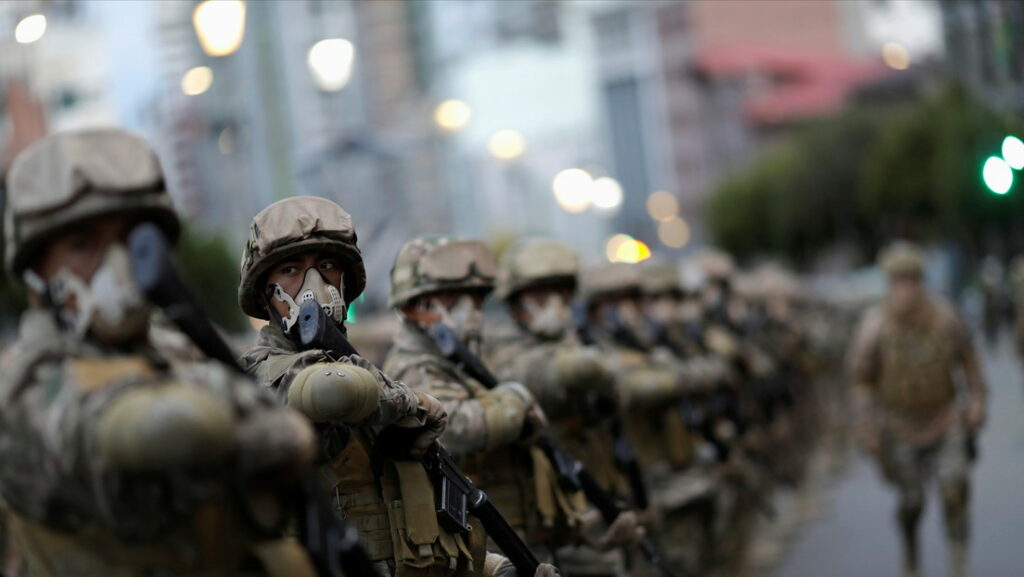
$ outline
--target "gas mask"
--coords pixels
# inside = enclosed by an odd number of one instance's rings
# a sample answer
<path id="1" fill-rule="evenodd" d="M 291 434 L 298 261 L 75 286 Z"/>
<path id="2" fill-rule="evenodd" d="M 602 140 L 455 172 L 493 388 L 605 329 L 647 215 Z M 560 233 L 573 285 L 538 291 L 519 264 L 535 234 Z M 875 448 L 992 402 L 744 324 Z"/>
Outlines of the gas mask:
<path id="1" fill-rule="evenodd" d="M 645 348 L 644 337 L 647 332 L 646 321 L 635 301 L 625 300 L 616 304 L 601 307 L 598 318 L 598 323 L 619 342 L 626 345 L 641 348 Z"/>
<path id="2" fill-rule="evenodd" d="M 289 312 L 287 316 L 281 318 L 281 322 L 286 333 L 291 331 L 298 319 L 300 306 L 304 303 L 310 301 L 315 301 L 320 304 L 328 318 L 339 324 L 343 323 L 346 317 L 346 304 L 339 289 L 328 283 L 322 274 L 315 267 L 311 267 L 305 273 L 303 281 L 294 298 L 283 289 L 280 284 L 273 284 L 268 289 L 271 299 L 285 303 L 288 307 Z M 340 284 L 344 285 L 344 277 Z"/>
<path id="3" fill-rule="evenodd" d="M 546 339 L 558 339 L 564 335 L 571 321 L 571 310 L 561 295 L 552 293 L 541 301 L 533 298 L 523 298 L 522 307 L 529 315 L 531 320 L 524 327 L 531 333 Z"/>
<path id="4" fill-rule="evenodd" d="M 58 316 L 59 321 L 80 337 L 88 333 L 103 343 L 116 346 L 125 344 L 145 337 L 148 330 L 151 307 L 133 278 L 127 247 L 116 243 L 108 249 L 100 265 L 87 283 L 65 267 L 60 269 L 48 284 L 30 269 L 25 272 L 25 281 L 31 289 L 42 295 L 47 295 Z"/>
<path id="5" fill-rule="evenodd" d="M 483 313 L 475 304 L 471 295 L 461 295 L 450 307 L 446 307 L 436 299 L 430 299 L 426 305 L 428 309 L 437 313 L 441 317 L 439 322 L 450 328 L 464 345 L 471 351 L 478 354 L 482 340 L 483 318 Z"/>

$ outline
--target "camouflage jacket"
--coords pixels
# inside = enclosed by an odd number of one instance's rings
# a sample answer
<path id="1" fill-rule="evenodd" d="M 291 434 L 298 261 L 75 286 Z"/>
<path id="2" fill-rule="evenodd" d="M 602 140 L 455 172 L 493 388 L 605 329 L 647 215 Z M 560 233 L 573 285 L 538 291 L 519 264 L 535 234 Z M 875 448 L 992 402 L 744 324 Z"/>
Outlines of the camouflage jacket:
<path id="1" fill-rule="evenodd" d="M 296 461 L 294 451 L 307 452 L 309 447 L 297 447 L 293 429 L 284 435 L 281 416 L 289 414 L 253 385 L 218 364 L 171 359 L 144 342 L 128 350 L 113 351 L 59 330 L 50 312 L 32 308 L 22 316 L 18 341 L 3 355 L 0 384 L 0 488 L 3 502 L 26 523 L 64 534 L 103 535 L 90 542 L 112 548 L 161 540 L 177 544 L 178 551 L 195 551 L 189 527 L 199 510 L 244 490 L 225 484 L 225 478 L 243 480 L 275 462 Z M 201 391 L 228 409 L 227 428 L 234 436 L 224 442 L 232 447 L 230 457 L 208 470 L 168 470 L 133 472 L 116 468 L 102 456 L 101 445 L 107 416 L 128 393 L 158 395 L 170 388 Z M 185 429 L 180 444 L 192 438 Z M 241 539 L 242 528 L 231 535 Z M 193 422 L 183 415 L 182 422 Z"/>
<path id="2" fill-rule="evenodd" d="M 529 402 L 506 385 L 489 390 L 442 356 L 434 343 L 414 325 L 403 323 L 396 334 L 394 344 L 384 364 L 384 371 L 439 399 L 449 414 L 449 424 L 441 440 L 492 499 L 514 527 L 523 531 L 529 542 L 551 544 L 574 538 L 575 534 L 567 529 L 578 527 L 578 515 L 585 507 L 581 495 L 565 495 L 558 487 L 549 463 L 539 450 L 519 443 Z"/>

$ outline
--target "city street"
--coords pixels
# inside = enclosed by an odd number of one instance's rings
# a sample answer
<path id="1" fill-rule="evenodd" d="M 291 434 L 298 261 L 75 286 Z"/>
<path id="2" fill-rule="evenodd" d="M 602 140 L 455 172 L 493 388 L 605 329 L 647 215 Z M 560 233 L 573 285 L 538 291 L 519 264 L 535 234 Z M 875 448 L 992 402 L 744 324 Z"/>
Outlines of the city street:
<path id="1" fill-rule="evenodd" d="M 976 341 L 983 352 L 986 374 L 991 389 L 989 423 L 980 445 L 981 455 L 973 475 L 971 568 L 976 577 L 998 577 L 1020 574 L 1024 561 L 1024 428 L 1024 396 L 1022 392 L 1022 372 L 1009 338 L 1004 338 L 995 349 L 985 351 L 981 340 Z M 805 526 L 797 535 L 788 554 L 774 574 L 778 577 L 896 577 L 900 575 L 900 556 L 894 519 L 894 495 L 883 486 L 874 464 L 861 455 L 856 455 L 842 479 L 825 492 L 826 506 L 820 519 Z M 929 496 L 923 531 L 923 576 L 940 577 L 947 574 L 940 504 L 933 490 Z"/>

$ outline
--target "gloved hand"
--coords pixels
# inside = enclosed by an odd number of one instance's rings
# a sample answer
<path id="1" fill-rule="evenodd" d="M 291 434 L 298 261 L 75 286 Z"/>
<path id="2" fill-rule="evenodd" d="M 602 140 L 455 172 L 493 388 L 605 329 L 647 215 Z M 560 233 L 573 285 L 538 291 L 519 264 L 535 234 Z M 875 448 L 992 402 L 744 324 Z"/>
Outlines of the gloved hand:
<path id="1" fill-rule="evenodd" d="M 482 572 L 485 577 L 518 577 L 518 572 L 516 568 L 507 558 L 493 553 L 488 553 L 485 559 L 484 567 Z M 533 577 L 559 577 L 558 569 L 553 565 L 545 563 L 540 563 Z"/>
<path id="2" fill-rule="evenodd" d="M 640 524 L 637 514 L 632 511 L 624 511 L 618 515 L 610 526 L 603 528 L 603 521 L 597 511 L 591 510 L 583 515 L 583 535 L 590 546 L 599 551 L 607 551 L 622 547 L 630 548 L 639 543 L 646 536 L 646 531 Z"/>
<path id="3" fill-rule="evenodd" d="M 977 396 L 972 396 L 968 402 L 964 414 L 964 423 L 970 433 L 977 433 L 984 425 L 987 415 L 987 411 L 984 399 Z"/>
<path id="4" fill-rule="evenodd" d="M 408 450 L 408 456 L 414 458 L 421 457 L 426 451 L 440 436 L 447 426 L 448 416 L 446 411 L 439 400 L 430 395 L 420 391 L 413 391 L 419 401 L 419 405 L 416 411 L 416 415 L 403 418 L 392 425 L 396 427 L 406 429 L 416 429 L 416 435 Z"/>
<path id="5" fill-rule="evenodd" d="M 535 443 L 536 439 L 550 426 L 544 412 L 537 402 L 533 394 L 522 384 L 515 382 L 505 382 L 500 384 L 495 388 L 493 392 L 510 393 L 514 395 L 525 404 L 525 412 L 522 430 L 519 441 L 527 445 Z"/>

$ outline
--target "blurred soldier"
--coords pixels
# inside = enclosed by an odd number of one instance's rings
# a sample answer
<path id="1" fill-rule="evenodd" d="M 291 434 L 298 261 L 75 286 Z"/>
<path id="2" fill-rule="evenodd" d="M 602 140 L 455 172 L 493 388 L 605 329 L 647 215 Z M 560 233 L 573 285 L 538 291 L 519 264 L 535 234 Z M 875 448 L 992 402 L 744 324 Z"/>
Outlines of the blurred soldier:
<path id="1" fill-rule="evenodd" d="M 242 357 L 245 365 L 280 401 L 300 411 L 315 424 L 320 436 L 320 473 L 339 514 L 358 528 L 363 544 L 383 574 L 398 577 L 425 577 L 478 574 L 515 575 L 515 568 L 499 555 L 485 555 L 481 533 L 453 534 L 438 523 L 434 502 L 434 488 L 419 461 L 384 458 L 396 448 L 377 446 L 377 433 L 387 426 L 419 431 L 408 458 L 421 455 L 445 429 L 448 417 L 438 400 L 390 378 L 362 357 L 321 350 L 303 350 L 296 336 L 300 303 L 314 299 L 342 330 L 348 305 L 364 291 L 366 275 L 351 216 L 333 201 L 315 197 L 293 197 L 270 205 L 254 218 L 242 259 L 239 303 L 248 316 L 271 321 L 260 330 L 259 342 Z"/>
<path id="2" fill-rule="evenodd" d="M 596 348 L 581 345 L 572 329 L 572 312 L 570 305 L 576 288 L 579 265 L 577 253 L 565 245 L 544 239 L 536 239 L 515 244 L 504 254 L 498 275 L 496 295 L 507 303 L 518 329 L 515 334 L 495 344 L 491 360 L 498 379 L 524 383 L 537 398 L 563 447 L 582 462 L 608 492 L 621 497 L 629 495 L 629 482 L 616 467 L 612 421 L 618 413 L 614 376 Z M 598 555 L 592 549 L 607 550 L 612 547 L 633 544 L 636 519 L 633 512 L 623 512 L 607 532 L 597 532 L 600 518 L 597 510 L 587 510 L 583 533 L 593 549 L 567 548 L 557 552 L 561 571 L 569 575 L 613 575 L 622 570 L 622 559 L 616 553 Z"/>
<path id="3" fill-rule="evenodd" d="M 482 304 L 495 285 L 496 264 L 489 249 L 481 241 L 425 236 L 408 242 L 400 249 L 391 272 L 390 305 L 396 309 L 403 320 L 384 365 L 385 372 L 441 400 L 450 417 L 450 424 L 442 437 L 443 444 L 532 547 L 543 546 L 549 551 L 572 542 L 585 506 L 579 493 L 566 494 L 558 485 L 550 461 L 531 443 L 547 426 L 546 419 L 533 394 L 519 382 L 504 382 L 490 389 L 443 355 L 430 334 L 437 324 L 450 329 L 462 344 L 479 355 L 483 325 Z"/>
<path id="4" fill-rule="evenodd" d="M 1014 313 L 1014 333 L 1018 356 L 1024 358 L 1024 255 L 1019 255 L 1011 261 L 1010 270 L 1010 290 Z"/>
<path id="5" fill-rule="evenodd" d="M 884 250 L 879 260 L 889 279 L 889 289 L 884 301 L 865 313 L 850 352 L 850 366 L 860 397 L 860 436 L 865 448 L 879 457 L 884 476 L 899 492 L 898 518 L 902 532 L 905 557 L 904 575 L 918 576 L 918 550 L 917 527 L 925 502 L 924 487 L 931 477 L 937 478 L 941 491 L 953 575 L 967 575 L 969 449 L 986 416 L 986 388 L 968 331 L 948 302 L 926 292 L 922 284 L 924 261 L 921 251 L 910 243 L 898 242 Z M 955 373 L 963 372 L 963 385 L 958 388 Z M 963 404 L 957 401 L 958 393 L 964 398 Z"/>
<path id="6" fill-rule="evenodd" d="M 688 429 L 681 410 L 681 401 L 697 386 L 693 369 L 666 356 L 655 356 L 650 353 L 649 327 L 641 302 L 641 266 L 615 263 L 586 270 L 582 276 L 582 290 L 587 308 L 589 333 L 605 355 L 616 375 L 625 415 L 626 428 L 651 492 L 651 505 L 660 517 L 661 526 L 655 536 L 671 565 L 693 567 L 707 551 L 707 544 L 700 541 L 692 530 L 692 505 L 711 494 L 710 479 L 694 474 L 695 437 Z"/>
<path id="7" fill-rule="evenodd" d="M 115 129 L 53 134 L 23 151 L 10 170 L 5 215 L 6 266 L 11 275 L 28 286 L 30 309 L 23 315 L 17 344 L 4 355 L 0 391 L 0 491 L 9 510 L 9 526 L 29 575 L 310 575 L 313 566 L 297 542 L 278 537 L 286 513 L 285 492 L 312 457 L 312 431 L 298 414 L 278 407 L 271 399 L 218 364 L 183 361 L 151 341 L 151 307 L 132 278 L 126 241 L 138 223 L 154 222 L 172 239 L 180 230 L 157 159 L 144 139 Z"/>

